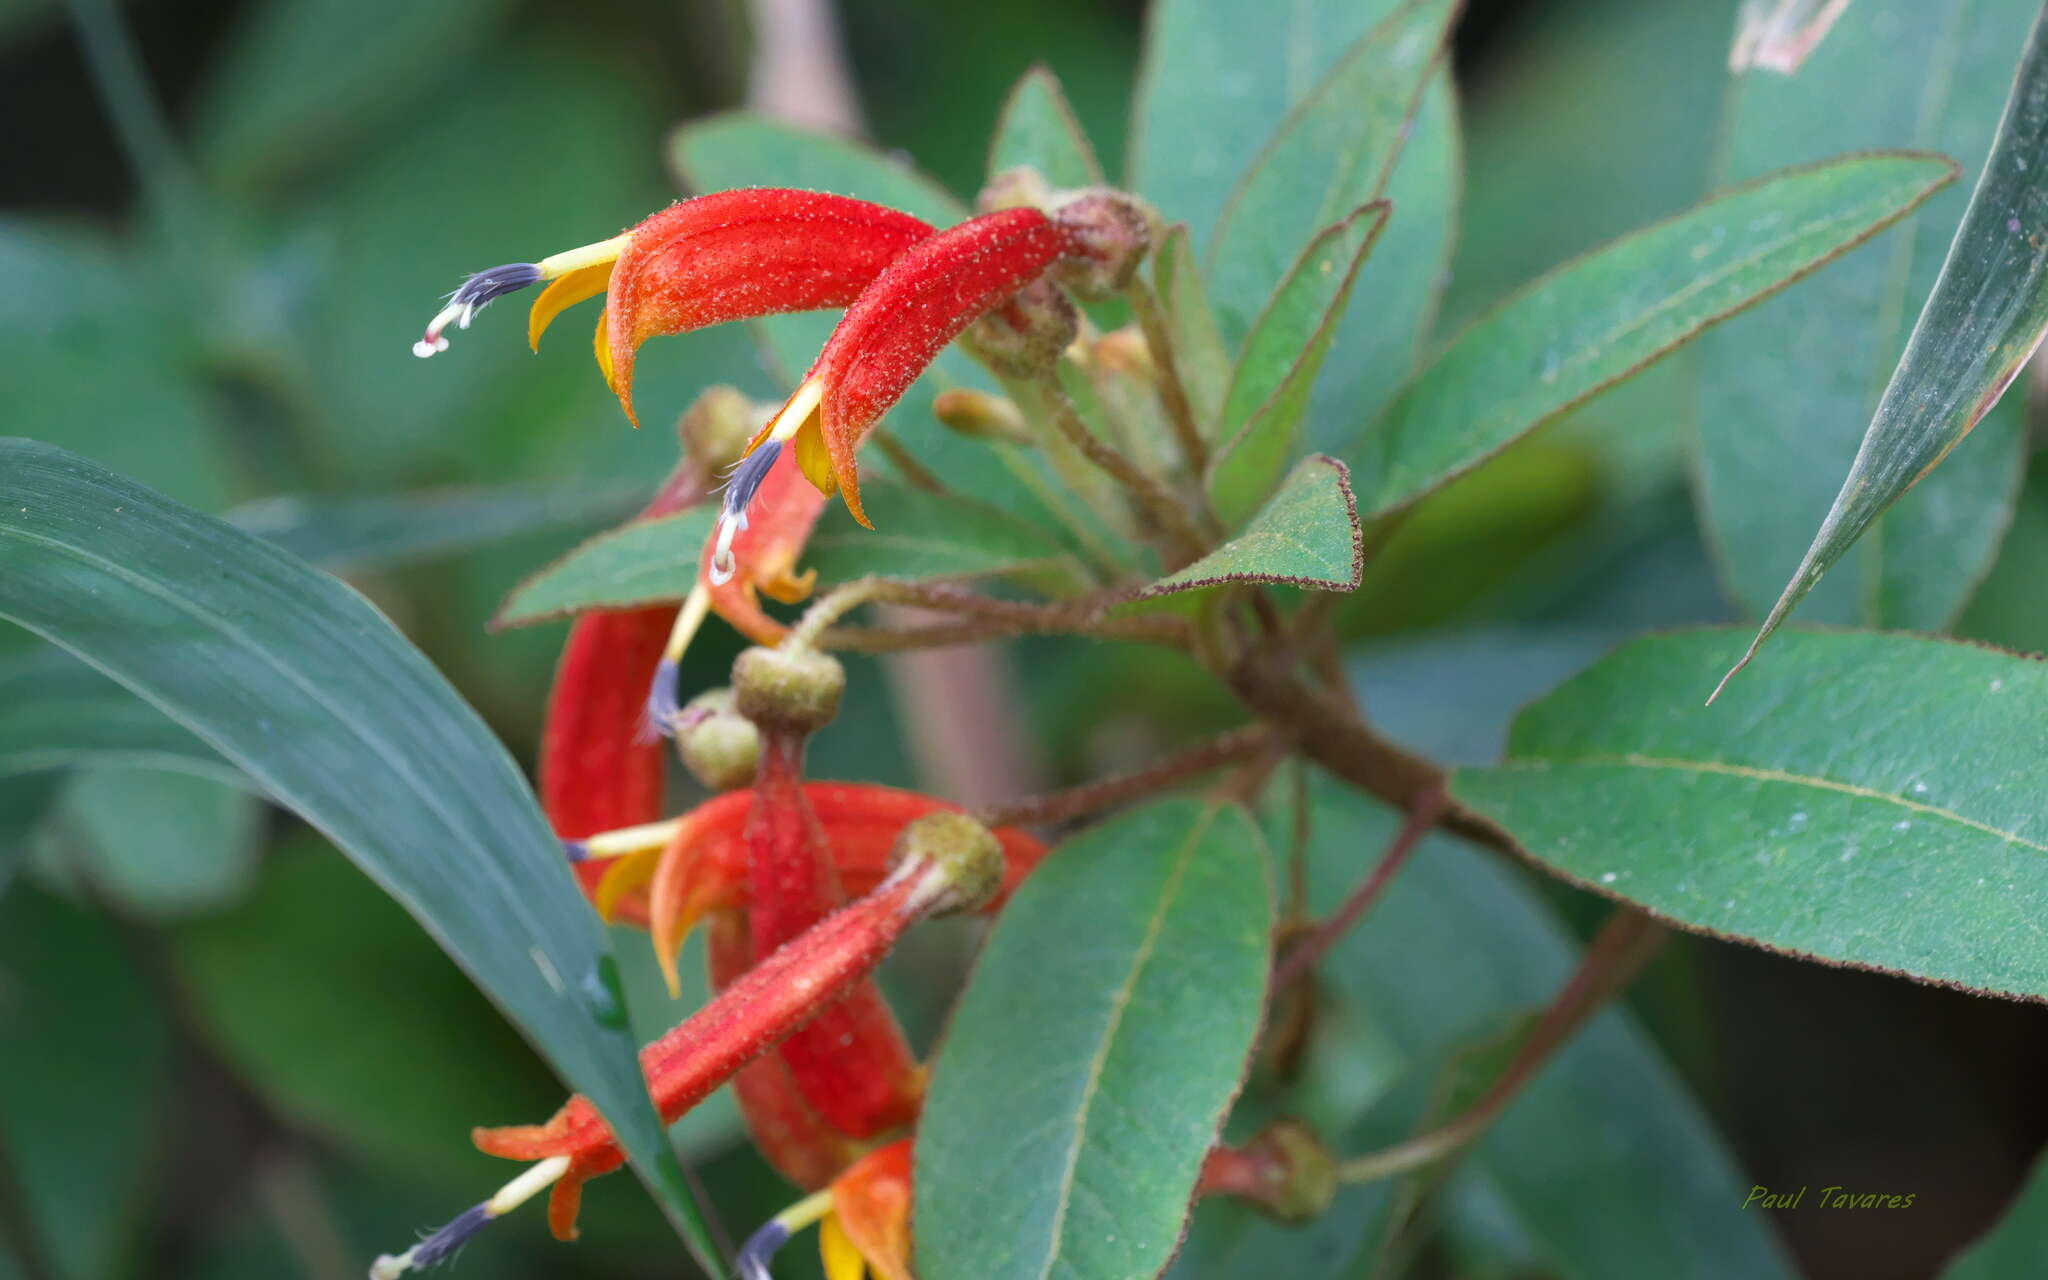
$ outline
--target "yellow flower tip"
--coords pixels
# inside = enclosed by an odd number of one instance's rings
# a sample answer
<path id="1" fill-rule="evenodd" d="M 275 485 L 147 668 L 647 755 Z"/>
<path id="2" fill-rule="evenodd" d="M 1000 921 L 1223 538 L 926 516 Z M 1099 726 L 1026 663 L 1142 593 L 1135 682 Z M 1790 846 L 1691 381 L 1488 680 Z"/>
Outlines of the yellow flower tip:
<path id="1" fill-rule="evenodd" d="M 608 289 L 614 264 L 610 261 L 603 261 L 571 271 L 554 279 L 535 300 L 529 312 L 528 327 L 529 345 L 536 353 L 542 336 L 555 318 L 568 308 L 603 293 Z M 600 365 L 607 362 L 601 358 Z"/>
<path id="2" fill-rule="evenodd" d="M 760 571 L 755 578 L 754 585 L 760 592 L 781 603 L 791 605 L 802 603 L 811 596 L 818 575 L 815 567 L 799 575 L 792 573 L 793 565 L 791 557 L 785 553 L 770 560 L 764 558 Z"/>

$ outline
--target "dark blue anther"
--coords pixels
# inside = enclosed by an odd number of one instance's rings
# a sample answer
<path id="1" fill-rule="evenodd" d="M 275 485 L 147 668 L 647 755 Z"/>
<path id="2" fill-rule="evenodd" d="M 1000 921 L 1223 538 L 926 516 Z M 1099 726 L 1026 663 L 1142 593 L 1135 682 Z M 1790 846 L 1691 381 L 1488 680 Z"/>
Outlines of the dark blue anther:
<path id="1" fill-rule="evenodd" d="M 770 440 L 765 442 L 752 453 L 735 465 L 731 472 L 724 494 L 724 510 L 732 516 L 743 517 L 782 450 L 782 442 Z"/>
<path id="2" fill-rule="evenodd" d="M 769 1263 L 791 1236 L 790 1229 L 779 1221 L 771 1219 L 749 1237 L 740 1250 L 735 1261 L 736 1269 L 741 1280 L 772 1280 Z"/>
<path id="3" fill-rule="evenodd" d="M 646 704 L 646 718 L 655 732 L 663 736 L 673 736 L 680 713 L 679 696 L 680 671 L 677 662 L 664 657 L 658 664 L 649 692 Z"/>
<path id="4" fill-rule="evenodd" d="M 469 1209 L 422 1241 L 412 1253 L 412 1263 L 415 1268 L 425 1269 L 447 1261 L 480 1230 L 494 1220 L 486 1202 Z"/>
<path id="5" fill-rule="evenodd" d="M 473 274 L 457 289 L 451 299 L 454 303 L 480 309 L 499 298 L 537 284 L 543 276 L 537 264 L 515 263 L 492 268 Z"/>

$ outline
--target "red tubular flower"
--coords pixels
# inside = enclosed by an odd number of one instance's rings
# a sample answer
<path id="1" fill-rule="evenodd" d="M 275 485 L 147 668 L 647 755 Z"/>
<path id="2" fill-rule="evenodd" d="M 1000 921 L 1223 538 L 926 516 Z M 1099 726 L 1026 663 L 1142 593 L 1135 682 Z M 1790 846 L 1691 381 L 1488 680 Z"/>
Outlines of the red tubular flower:
<path id="1" fill-rule="evenodd" d="M 981 315 L 1004 303 L 1046 271 L 1071 245 L 1067 232 L 1037 209 L 1017 208 L 981 216 L 917 242 L 894 260 L 852 304 L 794 395 L 755 441 L 755 449 L 792 440 L 805 475 L 826 495 L 839 491 L 856 520 L 872 528 L 861 503 L 855 450 L 882 415 L 895 404 L 945 345 Z"/>
<path id="2" fill-rule="evenodd" d="M 828 917 L 761 960 L 686 1021 L 641 1052 L 651 1098 L 664 1122 L 672 1123 L 742 1068 L 818 1016 L 867 978 L 912 922 L 936 912 L 978 905 L 1000 879 L 999 856 L 984 832 L 980 843 L 954 841 L 938 851 L 926 851 L 906 832 L 906 855 L 876 890 Z M 549 1224 L 558 1238 L 572 1239 L 582 1181 L 618 1168 L 625 1159 L 603 1118 L 578 1094 L 543 1125 L 475 1130 L 473 1140 L 486 1154 L 545 1163 L 545 1180 L 553 1183 Z M 501 1211 L 495 1196 L 477 1227 Z"/>
<path id="3" fill-rule="evenodd" d="M 760 593 L 785 604 L 799 603 L 810 595 L 816 572 L 796 573 L 796 566 L 828 498 L 806 480 L 792 455 L 769 466 L 726 547 L 721 549 L 716 541 L 707 542 L 701 558 L 700 578 L 709 594 L 709 607 L 756 644 L 776 644 L 788 628 L 768 615 L 757 602 Z M 745 573 L 735 573 L 736 565 L 744 563 Z"/>
<path id="4" fill-rule="evenodd" d="M 414 353 L 425 358 L 447 348 L 446 329 L 452 324 L 464 328 L 489 302 L 545 280 L 554 282 L 536 299 L 529 321 L 529 339 L 536 346 L 548 325 L 563 309 L 608 290 L 610 295 L 594 341 L 597 362 L 630 419 L 637 423 L 631 390 L 636 349 L 651 336 L 680 333 L 723 322 L 786 312 L 842 307 L 852 302 L 890 261 L 933 229 L 912 215 L 849 197 L 777 188 L 717 192 L 672 205 L 610 240 L 553 255 L 536 263 L 509 264 L 470 276 L 429 324 Z"/>

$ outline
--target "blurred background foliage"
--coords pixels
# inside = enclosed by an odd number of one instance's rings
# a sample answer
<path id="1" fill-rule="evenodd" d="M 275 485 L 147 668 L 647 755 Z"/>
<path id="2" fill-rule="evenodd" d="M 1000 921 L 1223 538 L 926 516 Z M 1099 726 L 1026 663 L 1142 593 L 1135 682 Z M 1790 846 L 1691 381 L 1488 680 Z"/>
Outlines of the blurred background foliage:
<path id="1" fill-rule="evenodd" d="M 503 313 L 431 365 L 406 353 L 437 295 L 469 270 L 599 238 L 676 194 L 661 142 L 673 124 L 744 100 L 749 17 L 738 0 L 146 0 L 122 8 L 173 126 L 168 141 L 109 116 L 69 15 L 49 0 L 0 0 L 0 427 L 66 446 L 348 573 L 530 760 L 560 625 L 491 635 L 484 622 L 520 576 L 634 506 L 675 458 L 674 437 L 656 425 L 711 381 L 767 395 L 772 382 L 737 329 L 662 345 L 640 379 L 649 430 L 628 430 L 572 333 L 533 358 Z M 468 1127 L 546 1115 L 558 1087 L 435 946 L 357 871 L 186 742 L 96 750 L 88 728 L 126 703 L 106 686 L 10 632 L 0 634 L 0 838 L 22 868 L 0 902 L 0 1233 L 0 1278 L 357 1276 L 366 1260 L 494 1184 L 503 1167 L 468 1148 Z M 2048 1130 L 2042 1011 L 1682 937 L 1632 998 L 1758 1184 L 1847 1184 L 1919 1196 L 1910 1215 L 1785 1215 L 1776 1224 L 1812 1276 L 1922 1276 L 1995 1215 Z M 1451 762 L 1492 758 L 1510 710 L 1631 632 L 1731 617 L 1687 493 L 1688 363 L 1674 359 L 1622 385 L 1452 487 L 1403 528 L 1346 612 L 1358 684 L 1390 732 Z M 1467 170 L 1458 251 L 1439 333 L 1563 258 L 1686 205 L 1711 184 L 1735 0 L 1494 0 L 1469 6 L 1457 47 Z M 1000 101 L 1032 61 L 1055 69 L 1114 173 L 1143 17 L 1141 0 L 844 0 L 845 39 L 872 138 L 971 196 Z M 1015 650 L 1046 777 L 1076 779 L 1233 716 L 1194 671 L 1104 646 L 1050 641 Z M 506 1277 L 676 1275 L 675 1244 L 638 1189 L 618 1178 L 592 1190 L 578 1247 L 548 1248 L 537 1213 L 507 1221 L 464 1257 L 465 1273 Z M 1960 630 L 2011 648 L 2048 650 L 2048 496 L 2034 483 Z M 816 747 L 818 774 L 915 782 L 887 679 L 860 669 L 849 710 Z M 743 1234 L 787 1198 L 716 1105 L 682 1132 L 728 1229 Z M 921 942 L 891 965 L 930 1033 L 959 936 Z M 700 643 L 685 685 L 718 683 L 733 642 Z M 1459 1255 L 1430 1256 L 1425 1272 L 1526 1275 Z M 1592 915 L 1574 892 L 1543 882 L 1568 921 Z"/>

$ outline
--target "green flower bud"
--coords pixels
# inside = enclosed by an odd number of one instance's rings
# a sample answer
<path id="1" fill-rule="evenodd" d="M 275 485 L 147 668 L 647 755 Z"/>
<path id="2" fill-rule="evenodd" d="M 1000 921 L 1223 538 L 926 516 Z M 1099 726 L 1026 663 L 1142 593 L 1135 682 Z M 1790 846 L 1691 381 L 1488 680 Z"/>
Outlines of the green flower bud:
<path id="1" fill-rule="evenodd" d="M 777 648 L 752 647 L 740 653 L 731 673 L 738 712 L 764 729 L 812 733 L 835 717 L 845 686 L 845 668 L 831 656 L 806 646 Z"/>

